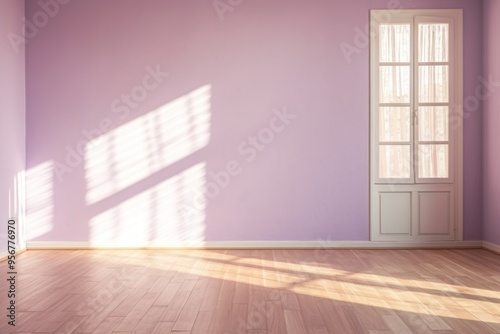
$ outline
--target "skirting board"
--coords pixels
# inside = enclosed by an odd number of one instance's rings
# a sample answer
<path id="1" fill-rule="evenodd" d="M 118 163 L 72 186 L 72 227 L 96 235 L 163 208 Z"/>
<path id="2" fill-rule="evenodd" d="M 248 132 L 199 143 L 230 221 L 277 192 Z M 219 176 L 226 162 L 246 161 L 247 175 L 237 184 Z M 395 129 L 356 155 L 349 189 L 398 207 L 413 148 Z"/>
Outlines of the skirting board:
<path id="1" fill-rule="evenodd" d="M 0 252 L 0 261 L 3 261 L 7 259 L 9 254 L 8 253 L 7 251 L 4 251 Z M 24 249 L 18 250 L 16 251 L 16 255 L 18 255 L 26 251 L 27 250 L 25 247 Z"/>
<path id="2" fill-rule="evenodd" d="M 499 245 L 485 241 L 483 241 L 483 248 L 490 251 L 495 253 L 500 254 L 500 245 Z"/>
<path id="3" fill-rule="evenodd" d="M 395 242 L 344 241 L 222 241 L 220 242 L 193 242 L 165 243 L 132 244 L 93 243 L 87 242 L 28 242 L 27 245 L 28 250 L 73 250 L 110 249 L 445 249 L 468 248 L 482 248 L 483 244 L 482 241 L 460 241 L 438 242 L 413 243 Z"/>

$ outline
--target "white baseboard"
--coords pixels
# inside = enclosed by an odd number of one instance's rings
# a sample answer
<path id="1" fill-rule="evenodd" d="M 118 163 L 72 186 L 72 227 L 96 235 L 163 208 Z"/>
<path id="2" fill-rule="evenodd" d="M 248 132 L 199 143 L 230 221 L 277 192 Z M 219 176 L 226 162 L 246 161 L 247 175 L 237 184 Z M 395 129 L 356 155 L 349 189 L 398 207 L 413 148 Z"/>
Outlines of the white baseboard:
<path id="1" fill-rule="evenodd" d="M 0 261 L 3 261 L 7 259 L 9 254 L 8 251 L 1 251 L 0 254 Z M 20 254 L 27 250 L 28 249 L 24 248 L 22 249 L 16 250 L 16 255 Z"/>
<path id="2" fill-rule="evenodd" d="M 500 245 L 495 244 L 490 242 L 484 241 L 483 240 L 483 245 L 482 245 L 484 249 L 488 250 L 495 253 L 500 254 Z"/>
<path id="3" fill-rule="evenodd" d="M 238 241 L 196 242 L 181 242 L 132 244 L 128 243 L 102 243 L 80 242 L 44 242 L 36 241 L 27 243 L 28 250 L 48 250 L 77 249 L 81 250 L 100 249 L 319 249 L 323 248 L 332 249 L 429 249 L 460 248 L 483 248 L 483 241 L 457 241 L 435 242 L 382 242 L 360 241 L 319 241 Z"/>

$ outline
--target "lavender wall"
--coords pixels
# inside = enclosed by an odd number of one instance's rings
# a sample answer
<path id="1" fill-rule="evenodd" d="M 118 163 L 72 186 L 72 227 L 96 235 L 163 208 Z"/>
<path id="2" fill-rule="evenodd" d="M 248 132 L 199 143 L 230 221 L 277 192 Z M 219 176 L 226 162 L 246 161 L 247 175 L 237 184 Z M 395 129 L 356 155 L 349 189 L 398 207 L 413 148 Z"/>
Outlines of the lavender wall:
<path id="1" fill-rule="evenodd" d="M 23 44 L 17 50 L 13 48 L 8 38 L 13 33 L 20 33 L 21 20 L 24 15 L 24 2 L 16 0 L 1 0 L 0 5 L 0 112 L 1 117 L 0 126 L 0 155 L 1 159 L 0 188 L 0 252 L 7 250 L 5 233 L 8 219 L 15 219 L 18 223 L 22 223 L 24 205 L 23 200 L 23 183 L 22 172 L 25 167 L 25 77 L 24 67 L 25 57 Z M 23 226 L 19 226 L 17 235 L 21 248 L 24 243 L 22 230 Z"/>
<path id="2" fill-rule="evenodd" d="M 484 109 L 484 127 L 483 138 L 484 152 L 483 175 L 484 190 L 483 194 L 484 204 L 484 227 L 483 234 L 485 240 L 500 245 L 500 160 L 500 134 L 498 130 L 500 126 L 500 41 L 498 37 L 498 31 L 500 31 L 500 23 L 498 19 L 500 12 L 500 1 L 485 0 L 484 6 L 484 78 L 491 78 L 493 83 L 488 90 L 482 92 L 487 95 L 483 103 Z"/>
<path id="3" fill-rule="evenodd" d="M 28 44 L 27 57 L 28 173 L 31 179 L 43 183 L 45 190 L 36 194 L 48 209 L 44 211 L 31 204 L 30 213 L 41 223 L 29 239 L 40 241 L 112 241 L 116 242 L 186 240 L 369 240 L 369 58 L 368 45 L 361 32 L 368 24 L 369 9 L 388 7 L 387 1 L 317 1 L 313 4 L 300 0 L 244 1 L 224 12 L 205 1 L 75 0 L 59 7 L 57 12 Z M 481 120 L 479 112 L 472 112 L 465 120 L 465 161 L 474 161 L 465 167 L 465 239 L 481 239 Z M 481 6 L 479 1 L 400 1 L 401 8 L 465 8 L 465 96 L 473 94 L 481 68 Z M 33 18 L 41 9 L 37 2 L 27 2 L 27 18 Z M 357 48 L 348 56 L 339 46 L 348 44 Z M 208 186 L 211 195 L 204 199 L 198 193 L 203 186 Z M 292 116 L 282 121 L 273 109 L 278 109 L 282 119 L 285 108 Z M 155 70 L 170 73 L 156 75 L 157 81 L 147 73 Z M 88 144 L 88 138 L 99 138 Z"/>

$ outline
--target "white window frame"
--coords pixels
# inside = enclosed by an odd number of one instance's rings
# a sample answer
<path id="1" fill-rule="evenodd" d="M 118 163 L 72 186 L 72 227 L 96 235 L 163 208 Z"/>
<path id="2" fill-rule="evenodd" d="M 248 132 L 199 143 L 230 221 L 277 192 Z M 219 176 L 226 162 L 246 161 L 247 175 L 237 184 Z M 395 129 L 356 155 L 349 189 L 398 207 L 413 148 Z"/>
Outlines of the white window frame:
<path id="1" fill-rule="evenodd" d="M 449 183 L 454 185 L 455 189 L 455 221 L 456 227 L 455 240 L 463 240 L 463 9 L 423 9 L 421 10 L 370 10 L 370 17 L 370 153 L 370 189 L 377 185 L 395 185 L 444 184 Z M 414 124 L 414 114 L 418 107 L 415 96 L 418 88 L 418 57 L 415 46 L 418 41 L 418 29 L 414 29 L 419 22 L 433 22 L 436 18 L 440 20 L 445 19 L 453 23 L 450 27 L 450 43 L 449 58 L 450 74 L 449 79 L 453 86 L 449 93 L 449 161 L 448 178 L 420 178 L 414 171 L 418 166 L 414 158 L 415 147 L 418 143 L 418 126 Z M 412 69 L 410 69 L 410 77 L 413 87 L 410 92 L 410 110 L 412 118 L 412 125 L 410 129 L 411 171 L 410 179 L 380 179 L 379 174 L 379 159 L 378 150 L 379 144 L 378 119 L 379 97 L 378 93 L 379 73 L 378 42 L 379 24 L 400 24 L 402 23 L 411 24 L 412 28 L 410 58 Z"/>

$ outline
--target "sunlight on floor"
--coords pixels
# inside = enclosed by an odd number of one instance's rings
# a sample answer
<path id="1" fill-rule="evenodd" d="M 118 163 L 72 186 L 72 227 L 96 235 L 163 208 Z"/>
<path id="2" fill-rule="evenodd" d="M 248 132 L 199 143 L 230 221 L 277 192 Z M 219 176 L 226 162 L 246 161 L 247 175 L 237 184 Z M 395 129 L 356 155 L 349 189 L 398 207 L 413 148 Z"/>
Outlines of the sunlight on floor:
<path id="1" fill-rule="evenodd" d="M 498 279 L 500 257 L 483 250 L 334 250 L 319 248 L 311 250 L 279 249 L 271 250 L 244 249 L 240 250 L 151 250 L 31 251 L 21 256 L 25 260 L 23 273 L 24 313 L 27 317 L 20 332 L 60 332 L 69 323 L 71 332 L 133 331 L 153 333 L 158 324 L 169 323 L 176 333 L 239 333 L 236 327 L 256 332 L 323 333 L 499 333 L 500 326 L 500 283 Z M 55 313 L 60 319 L 52 322 Z"/>
<path id="2" fill-rule="evenodd" d="M 25 171 L 26 185 L 26 222 L 27 240 L 33 240 L 51 231 L 54 227 L 53 218 L 54 220 L 54 167 L 52 161 L 47 161 Z"/>
<path id="3" fill-rule="evenodd" d="M 136 264 L 160 269 L 173 268 L 177 271 L 190 275 L 224 280 L 272 289 L 283 289 L 295 293 L 320 298 L 326 298 L 332 301 L 344 302 L 396 311 L 417 312 L 422 321 L 431 327 L 440 321 L 439 326 L 447 326 L 437 317 L 443 317 L 474 321 L 482 321 L 494 324 L 500 324 L 500 292 L 441 282 L 435 277 L 419 277 L 419 279 L 407 279 L 384 274 L 377 274 L 335 269 L 323 264 L 304 264 L 304 260 L 284 256 L 282 260 L 276 259 L 264 259 L 244 256 L 240 258 L 226 254 L 222 251 L 174 251 L 169 251 L 167 257 L 148 256 L 147 261 L 139 257 Z M 276 251 L 277 254 L 288 251 Z M 133 261 L 128 256 L 127 261 Z"/>
<path id="4" fill-rule="evenodd" d="M 142 180 L 168 166 L 194 153 L 207 145 L 210 138 L 210 108 L 211 88 L 208 84 L 127 123 L 95 139 L 87 144 L 85 150 L 85 175 L 87 187 L 86 200 L 87 205 L 97 202 Z"/>

